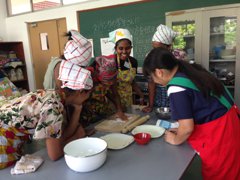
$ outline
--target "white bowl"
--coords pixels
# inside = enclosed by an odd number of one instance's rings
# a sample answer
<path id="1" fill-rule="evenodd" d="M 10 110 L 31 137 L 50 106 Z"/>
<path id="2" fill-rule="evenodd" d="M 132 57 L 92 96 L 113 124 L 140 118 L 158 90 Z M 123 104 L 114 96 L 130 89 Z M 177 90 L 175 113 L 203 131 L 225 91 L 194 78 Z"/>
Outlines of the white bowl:
<path id="1" fill-rule="evenodd" d="M 107 156 L 107 142 L 99 138 L 93 137 L 87 137 L 81 139 L 75 140 L 65 145 L 64 150 L 65 155 L 64 155 L 66 163 L 70 169 L 71 169 L 77 172 L 89 172 L 95 170 L 104 164 L 105 161 Z"/>

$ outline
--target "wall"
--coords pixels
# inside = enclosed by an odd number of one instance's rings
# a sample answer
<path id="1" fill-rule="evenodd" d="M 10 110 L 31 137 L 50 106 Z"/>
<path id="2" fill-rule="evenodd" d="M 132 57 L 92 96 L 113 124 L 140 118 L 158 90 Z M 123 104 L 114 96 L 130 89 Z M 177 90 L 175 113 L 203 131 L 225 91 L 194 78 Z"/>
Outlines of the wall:
<path id="1" fill-rule="evenodd" d="M 6 32 L 6 22 L 7 12 L 5 6 L 6 8 L 6 2 L 5 0 L 1 0 L 0 3 L 0 28 L 1 26 L 0 31 L 0 41 L 3 40 L 5 40 Z"/>
<path id="2" fill-rule="evenodd" d="M 34 74 L 32 66 L 30 46 L 28 36 L 27 27 L 26 23 L 29 22 L 48 20 L 51 19 L 66 18 L 68 30 L 73 29 L 78 29 L 77 15 L 77 11 L 79 11 L 107 6 L 110 6 L 125 3 L 141 1 L 142 0 L 120 0 L 122 1 L 116 0 L 91 0 L 91 2 L 84 2 L 79 4 L 71 5 L 59 8 L 52 9 L 31 13 L 21 15 L 17 16 L 9 17 L 5 19 L 6 25 L 5 24 L 6 29 L 2 32 L 0 31 L 0 35 L 3 33 L 6 38 L 3 40 L 14 41 L 23 41 L 27 67 L 28 70 L 29 84 L 31 90 L 35 90 Z M 159 16 L 155 18 L 159 18 L 159 23 L 165 23 L 165 12 L 173 11 L 183 9 L 199 8 L 200 7 L 218 5 L 234 3 L 239 3 L 239 0 L 200 0 L 202 1 L 196 0 L 173 0 L 169 1 L 163 0 L 157 0 L 159 5 L 155 10 L 159 11 Z M 0 7 L 5 7 L 5 0 L 0 0 Z M 2 27 L 1 21 L 2 15 L 2 10 L 0 13 L 0 26 Z"/>
<path id="3" fill-rule="evenodd" d="M 27 26 L 27 22 L 41 21 L 45 20 L 62 18 L 66 18 L 67 24 L 67 28 L 68 30 L 73 29 L 78 29 L 77 16 L 77 11 L 101 7 L 104 6 L 109 6 L 113 5 L 120 4 L 118 0 L 110 0 L 112 1 L 106 0 L 91 0 L 91 2 L 79 3 L 80 4 L 71 5 L 59 8 L 51 9 L 32 13 L 15 16 L 6 18 L 6 24 L 7 38 L 4 40 L 13 41 L 23 41 L 25 57 L 28 73 L 29 82 L 30 90 L 34 90 L 35 88 L 34 72 L 32 66 L 30 45 L 29 42 Z M 139 0 L 121 0 L 121 3 L 125 3 L 137 1 L 141 1 Z"/>

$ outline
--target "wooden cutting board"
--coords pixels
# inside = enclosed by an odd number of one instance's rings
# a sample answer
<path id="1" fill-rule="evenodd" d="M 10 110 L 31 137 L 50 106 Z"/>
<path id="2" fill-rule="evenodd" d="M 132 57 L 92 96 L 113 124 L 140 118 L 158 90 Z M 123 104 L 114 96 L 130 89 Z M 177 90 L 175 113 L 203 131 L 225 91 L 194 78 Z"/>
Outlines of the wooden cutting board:
<path id="1" fill-rule="evenodd" d="M 110 117 L 105 119 L 101 122 L 95 126 L 95 128 L 97 131 L 106 132 L 116 132 L 120 133 L 124 128 L 139 118 L 140 118 L 140 115 L 134 114 L 125 114 L 128 116 L 128 120 L 126 121 L 121 120 L 120 118 L 116 118 L 115 116 L 110 116 Z"/>

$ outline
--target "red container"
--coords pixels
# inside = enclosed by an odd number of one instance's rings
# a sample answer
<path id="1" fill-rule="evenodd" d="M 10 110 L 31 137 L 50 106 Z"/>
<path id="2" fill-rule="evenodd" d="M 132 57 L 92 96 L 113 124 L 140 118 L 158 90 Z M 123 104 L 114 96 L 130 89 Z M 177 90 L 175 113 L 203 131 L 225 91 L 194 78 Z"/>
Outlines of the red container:
<path id="1" fill-rule="evenodd" d="M 143 145 L 148 143 L 151 139 L 151 135 L 148 133 L 138 133 L 134 135 L 134 138 L 137 143 Z"/>

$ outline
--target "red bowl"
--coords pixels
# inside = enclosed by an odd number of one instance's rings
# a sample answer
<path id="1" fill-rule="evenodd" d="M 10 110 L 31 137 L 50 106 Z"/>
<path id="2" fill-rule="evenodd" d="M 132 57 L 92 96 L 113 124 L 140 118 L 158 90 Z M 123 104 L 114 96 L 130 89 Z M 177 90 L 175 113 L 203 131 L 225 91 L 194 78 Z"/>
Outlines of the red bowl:
<path id="1" fill-rule="evenodd" d="M 143 145 L 148 143 L 151 139 L 151 135 L 148 133 L 138 133 L 134 135 L 134 138 L 137 143 Z"/>

